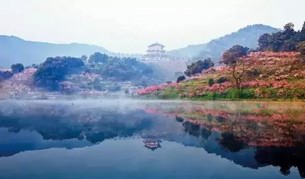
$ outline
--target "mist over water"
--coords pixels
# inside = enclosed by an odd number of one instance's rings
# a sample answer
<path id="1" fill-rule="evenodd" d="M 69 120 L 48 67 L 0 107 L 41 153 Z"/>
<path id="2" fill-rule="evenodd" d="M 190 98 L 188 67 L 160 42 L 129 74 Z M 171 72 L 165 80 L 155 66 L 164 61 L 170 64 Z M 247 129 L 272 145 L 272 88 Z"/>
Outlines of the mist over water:
<path id="1" fill-rule="evenodd" d="M 304 153 L 303 149 L 305 145 L 305 125 L 302 121 L 304 117 L 305 106 L 299 103 L 263 102 L 206 102 L 143 100 L 123 99 L 53 100 L 12 100 L 0 101 L 0 133 L 2 137 L 0 141 L 0 178 L 126 178 L 200 178 L 204 177 L 227 178 L 281 178 L 287 176 L 291 178 L 305 177 Z"/>

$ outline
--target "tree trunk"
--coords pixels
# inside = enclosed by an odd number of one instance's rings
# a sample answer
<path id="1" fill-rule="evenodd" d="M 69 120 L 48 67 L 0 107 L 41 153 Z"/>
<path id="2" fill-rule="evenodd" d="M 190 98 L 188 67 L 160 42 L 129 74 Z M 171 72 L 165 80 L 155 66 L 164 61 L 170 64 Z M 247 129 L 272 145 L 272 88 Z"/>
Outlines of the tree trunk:
<path id="1" fill-rule="evenodd" d="M 232 75 L 235 81 L 235 85 L 238 90 L 238 97 L 240 97 L 242 89 L 241 85 L 242 81 L 242 78 L 244 74 L 244 65 L 245 64 L 241 63 L 242 67 L 241 72 L 239 75 L 236 68 L 237 68 L 238 64 L 236 64 L 233 66 L 232 67 Z"/>

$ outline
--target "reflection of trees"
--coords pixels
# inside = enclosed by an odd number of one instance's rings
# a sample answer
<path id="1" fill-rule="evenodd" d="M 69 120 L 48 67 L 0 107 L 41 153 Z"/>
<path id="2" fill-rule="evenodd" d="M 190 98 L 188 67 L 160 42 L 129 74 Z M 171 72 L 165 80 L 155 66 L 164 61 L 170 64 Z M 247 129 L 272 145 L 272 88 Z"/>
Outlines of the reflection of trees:
<path id="1" fill-rule="evenodd" d="M 176 116 L 176 121 L 181 123 L 182 121 L 183 123 L 184 119 L 178 116 Z"/>
<path id="2" fill-rule="evenodd" d="M 77 139 L 81 140 L 85 138 L 92 143 L 100 142 L 106 139 L 117 137 L 127 137 L 148 127 L 151 122 L 149 116 L 145 118 L 143 117 L 144 113 L 136 110 L 136 113 L 144 118 L 136 119 L 133 112 L 124 114 L 106 112 L 101 110 L 96 110 L 94 114 L 90 113 L 86 116 L 83 116 L 81 111 L 61 116 L 59 115 L 52 115 L 49 113 L 39 113 L 28 115 L 24 115 L 21 111 L 8 115 L 0 114 L 0 127 L 8 128 L 9 131 L 18 133 L 21 130 L 35 131 L 41 135 L 46 140 L 54 140 Z M 96 111 L 100 111 L 97 114 Z"/>
<path id="3" fill-rule="evenodd" d="M 191 135 L 198 137 L 202 137 L 202 138 L 206 139 L 211 135 L 211 131 L 205 128 L 201 127 L 200 126 L 200 125 L 192 123 L 192 122 L 187 121 L 183 123 L 184 130 Z"/>
<path id="4" fill-rule="evenodd" d="M 203 145 L 202 147 L 208 150 L 231 160 L 243 166 L 251 167 L 251 164 L 247 165 L 247 159 L 241 161 L 239 154 L 244 154 L 244 150 L 251 151 L 251 154 L 246 154 L 253 159 L 255 154 L 255 159 L 259 165 L 255 167 L 260 167 L 268 165 L 272 165 L 281 167 L 281 174 L 288 175 L 292 166 L 297 167 L 302 177 L 305 177 L 305 151 L 300 149 L 305 148 L 305 117 L 304 104 L 290 104 L 293 106 L 287 106 L 287 104 L 272 104 L 269 108 L 267 104 L 262 105 L 253 103 L 248 104 L 240 103 L 236 106 L 225 103 L 221 106 L 214 106 L 214 102 L 210 104 L 206 102 L 199 105 L 183 105 L 183 107 L 168 107 L 150 108 L 162 114 L 179 116 L 179 118 L 183 118 L 183 126 L 186 132 L 193 136 L 203 138 L 207 140 L 200 143 L 210 142 L 219 146 L 222 148 L 218 150 L 212 147 Z M 217 133 L 217 138 L 210 137 L 212 134 Z M 208 140 L 213 140 L 212 142 Z"/>
<path id="5" fill-rule="evenodd" d="M 258 162 L 259 166 L 271 165 L 280 167 L 280 172 L 284 175 L 290 175 L 290 167 L 297 167 L 299 171 L 301 177 L 305 178 L 305 160 L 304 145 L 297 146 L 293 147 L 269 147 L 267 146 L 255 147 L 247 145 L 247 141 L 242 140 L 245 135 L 241 135 L 236 131 L 243 132 L 248 132 L 245 130 L 257 129 L 259 132 L 259 125 L 253 121 L 248 121 L 250 126 L 244 127 L 245 123 L 240 123 L 234 120 L 232 121 L 224 118 L 223 122 L 231 121 L 230 123 L 226 123 L 229 127 L 223 128 L 228 130 L 219 131 L 220 136 L 216 142 L 223 147 L 223 149 L 236 154 L 238 159 L 238 154 L 242 149 L 249 148 L 253 148 L 254 155 L 254 160 Z M 212 132 L 212 129 L 209 129 L 204 126 L 199 124 L 198 121 L 186 120 L 184 119 L 183 127 L 188 134 L 198 137 L 202 137 L 207 141 Z M 225 158 L 224 151 L 218 152 L 218 154 Z M 217 120 L 217 117 L 209 117 L 212 118 Z M 229 155 L 233 157 L 234 162 L 234 155 Z M 250 154 L 249 157 L 253 157 Z M 210 122 L 213 120 L 209 120 Z"/>
<path id="6" fill-rule="evenodd" d="M 193 136 L 192 139 L 199 138 L 199 143 L 192 143 L 193 141 L 186 138 L 188 145 L 199 147 L 233 161 L 242 166 L 256 168 L 268 165 L 279 166 L 282 173 L 286 175 L 290 174 L 290 168 L 294 166 L 298 168 L 301 176 L 305 177 L 305 154 L 302 149 L 305 147 L 304 137 L 305 131 L 304 122 L 300 121 L 290 121 L 278 119 L 266 120 L 256 120 L 258 116 L 245 115 L 240 113 L 227 113 L 223 111 L 219 112 L 216 110 L 197 110 L 193 113 L 189 115 L 190 111 L 184 111 L 181 113 L 172 112 L 174 120 L 183 127 L 184 131 Z M 109 138 L 131 136 L 149 128 L 155 124 L 165 124 L 163 123 L 154 123 L 155 115 L 145 113 L 142 111 L 126 111 L 122 112 L 99 109 L 74 110 L 56 106 L 43 106 L 43 108 L 18 108 L 10 110 L 9 114 L 5 114 L 0 108 L 0 127 L 6 128 L 11 132 L 17 133 L 22 130 L 33 131 L 37 132 L 45 139 L 59 140 L 72 139 L 86 140 L 92 143 L 97 143 Z M 160 138 L 174 136 L 176 131 L 171 131 L 166 128 L 166 134 L 162 134 Z M 172 140 L 183 143 L 180 140 L 173 137 Z M 160 126 L 156 131 L 160 131 Z M 242 153 L 245 151 L 249 153 Z M 205 146 L 211 144 L 211 146 Z"/>
<path id="7" fill-rule="evenodd" d="M 276 114 L 272 115 L 268 112 L 264 111 L 263 115 L 259 113 L 252 114 L 235 112 L 237 113 L 230 113 L 223 111 L 217 112 L 217 110 L 207 110 L 205 109 L 201 110 L 197 109 L 193 111 L 185 111 L 181 113 L 177 112 L 175 116 L 184 117 L 184 121 L 188 121 L 192 123 L 211 130 L 214 131 L 220 131 L 223 133 L 230 133 L 235 136 L 236 139 L 242 141 L 248 145 L 253 146 L 273 146 L 290 147 L 298 145 L 305 145 L 305 138 L 301 136 L 305 133 L 305 121 L 301 120 L 300 115 L 297 120 L 293 118 L 286 118 L 287 116 L 280 114 Z M 192 129 L 192 128 L 197 127 L 187 124 L 188 128 L 192 127 L 189 131 L 194 131 L 191 135 L 196 135 L 196 130 Z"/>
<path id="8" fill-rule="evenodd" d="M 183 126 L 186 132 L 193 136 L 204 138 L 206 141 L 200 143 L 208 142 L 215 143 L 221 148 L 220 150 L 214 149 L 215 146 L 211 147 L 203 145 L 202 147 L 208 150 L 231 160 L 245 167 L 251 167 L 251 163 L 247 163 L 247 159 L 242 160 L 238 154 L 244 154 L 244 149 L 252 152 L 247 155 L 257 161 L 258 165 L 256 168 L 268 165 L 281 166 L 281 174 L 288 175 L 292 166 L 297 167 L 302 177 L 305 177 L 305 153 L 300 149 L 305 147 L 305 113 L 304 108 L 292 106 L 291 108 L 285 104 L 272 104 L 270 108 L 266 104 L 260 105 L 254 103 L 245 105 L 241 103 L 237 106 L 224 103 L 219 107 L 215 107 L 213 102 L 212 106 L 208 102 L 198 105 L 192 105 L 180 107 L 168 107 L 150 108 L 162 114 L 179 116 L 179 121 L 183 121 Z M 217 138 L 211 137 L 211 134 L 217 133 Z M 213 140 L 212 142 L 208 140 Z"/>
<path id="9" fill-rule="evenodd" d="M 299 146 L 301 147 L 296 147 L 290 148 L 292 147 L 286 148 L 280 147 L 258 147 L 255 154 L 255 158 L 258 162 L 262 164 L 266 164 L 280 167 L 280 172 L 284 175 L 289 175 L 290 173 L 290 168 L 293 167 L 297 167 L 299 171 L 300 176 L 305 179 L 305 159 L 304 146 Z"/>
<path id="10" fill-rule="evenodd" d="M 237 152 L 246 147 L 245 143 L 244 143 L 236 138 L 234 135 L 235 134 L 229 133 L 223 133 L 222 132 L 221 137 L 219 140 L 219 144 L 224 147 L 224 148 L 229 150 L 231 152 Z"/>

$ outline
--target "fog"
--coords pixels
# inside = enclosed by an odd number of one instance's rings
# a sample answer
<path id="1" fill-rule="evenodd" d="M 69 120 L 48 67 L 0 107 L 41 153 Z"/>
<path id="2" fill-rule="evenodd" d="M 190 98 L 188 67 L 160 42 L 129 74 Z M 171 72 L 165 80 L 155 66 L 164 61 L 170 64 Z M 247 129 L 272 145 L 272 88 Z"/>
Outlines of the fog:
<path id="1" fill-rule="evenodd" d="M 195 44 L 204 43 L 251 24 L 263 24 L 270 25 L 277 28 L 281 28 L 286 22 L 294 22 L 298 30 L 303 24 L 304 13 L 303 8 L 305 5 L 305 0 L 253 0 L 249 1 L 241 0 L 217 0 L 213 1 L 203 0 L 115 0 L 108 1 L 104 0 L 54 0 L 50 1 L 32 0 L 21 1 L 19 0 L 0 0 L 0 17 L 1 25 L 0 34 L 15 35 L 29 40 L 62 43 L 79 42 L 100 45 L 113 52 L 134 53 L 145 53 L 147 45 L 160 40 L 166 46 L 168 50 L 184 47 L 190 44 Z"/>

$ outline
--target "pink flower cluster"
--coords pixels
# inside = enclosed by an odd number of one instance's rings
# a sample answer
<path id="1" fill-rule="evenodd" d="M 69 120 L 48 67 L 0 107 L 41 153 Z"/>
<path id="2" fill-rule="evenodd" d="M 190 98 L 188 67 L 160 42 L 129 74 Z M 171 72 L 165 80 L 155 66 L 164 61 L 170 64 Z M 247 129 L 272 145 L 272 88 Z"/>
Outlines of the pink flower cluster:
<path id="1" fill-rule="evenodd" d="M 229 88 L 233 86 L 232 85 L 230 82 L 224 82 L 226 83 L 218 84 L 219 83 L 214 84 L 211 86 L 206 86 L 206 89 L 204 90 L 211 92 L 223 92 Z"/>
<path id="2" fill-rule="evenodd" d="M 170 87 L 177 88 L 178 86 L 178 84 L 176 83 L 167 83 L 165 84 L 150 86 L 147 87 L 142 89 L 138 89 L 136 92 L 136 94 L 140 95 L 144 95 L 151 94 L 158 91 L 163 90 L 168 87 Z"/>
<path id="3" fill-rule="evenodd" d="M 292 86 L 288 83 L 289 82 L 285 80 L 279 81 L 274 81 L 276 80 L 269 81 L 256 80 L 252 81 L 244 82 L 242 84 L 242 87 L 254 88 L 261 87 L 272 87 L 278 89 L 284 88 L 288 89 L 286 88 L 291 88 Z"/>
<path id="4" fill-rule="evenodd" d="M 285 80 L 283 81 L 272 81 L 271 83 L 272 87 L 277 89 L 286 88 L 291 88 L 291 85 Z"/>
<path id="5" fill-rule="evenodd" d="M 294 58 L 299 56 L 301 54 L 294 52 L 274 52 L 268 51 L 270 52 L 253 52 L 248 55 L 250 57 L 260 58 L 263 57 L 267 57 L 282 58 Z"/>
<path id="6" fill-rule="evenodd" d="M 250 81 L 244 82 L 241 84 L 243 88 L 244 87 L 252 88 L 261 87 L 269 87 L 271 86 L 270 82 L 260 80 L 256 80 L 254 81 Z"/>

